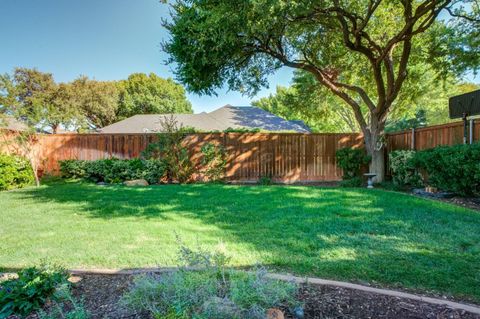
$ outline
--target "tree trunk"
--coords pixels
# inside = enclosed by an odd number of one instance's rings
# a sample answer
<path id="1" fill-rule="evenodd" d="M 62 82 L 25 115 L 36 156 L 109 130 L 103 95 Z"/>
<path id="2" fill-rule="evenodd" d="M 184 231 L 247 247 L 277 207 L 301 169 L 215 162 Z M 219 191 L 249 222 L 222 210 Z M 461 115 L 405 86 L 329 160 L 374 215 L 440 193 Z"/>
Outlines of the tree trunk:
<path id="1" fill-rule="evenodd" d="M 369 172 L 377 174 L 373 181 L 379 183 L 384 181 L 385 173 L 384 141 L 383 143 L 382 138 L 384 131 L 384 122 L 380 122 L 375 118 L 377 114 L 371 114 L 370 123 L 368 129 L 364 131 L 365 145 L 367 153 L 371 157 L 371 161 L 369 167 Z"/>

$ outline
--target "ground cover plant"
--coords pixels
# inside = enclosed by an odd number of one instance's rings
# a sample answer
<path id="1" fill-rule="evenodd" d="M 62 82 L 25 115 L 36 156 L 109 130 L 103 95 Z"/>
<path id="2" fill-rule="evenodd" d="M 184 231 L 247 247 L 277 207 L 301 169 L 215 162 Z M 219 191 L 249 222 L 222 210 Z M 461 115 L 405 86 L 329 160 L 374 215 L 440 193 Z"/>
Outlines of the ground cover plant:
<path id="1" fill-rule="evenodd" d="M 42 266 L 40 267 L 32 267 L 23 269 L 18 272 L 18 278 L 14 278 L 0 283 L 0 318 L 5 318 L 11 315 L 27 316 L 32 312 L 39 309 L 44 306 L 47 301 L 61 298 L 57 292 L 68 287 L 68 274 L 64 269 L 54 266 Z"/>
<path id="2" fill-rule="evenodd" d="M 0 215 L 0 268 L 16 268 L 36 264 L 45 256 L 70 268 L 119 268 L 175 265 L 177 245 L 174 232 L 178 233 L 186 243 L 199 241 L 212 248 L 221 240 L 232 253 L 232 266 L 252 266 L 259 263 L 276 270 L 343 280 L 368 282 L 384 286 L 399 287 L 432 291 L 480 300 L 480 245 L 480 216 L 478 212 L 444 203 L 414 197 L 406 194 L 374 189 L 325 188 L 292 186 L 241 186 L 210 184 L 169 185 L 129 188 L 120 185 L 104 187 L 86 183 L 62 182 L 0 193 L 2 208 Z"/>
<path id="3" fill-rule="evenodd" d="M 123 296 L 123 302 L 126 306 L 138 311 L 146 311 L 156 318 L 175 318 L 220 319 L 224 318 L 239 319 L 264 319 L 268 309 L 275 307 L 284 307 L 291 310 L 300 308 L 300 303 L 296 298 L 298 288 L 296 284 L 267 278 L 265 269 L 259 268 L 254 272 L 247 272 L 228 268 L 230 259 L 223 249 L 209 250 L 200 247 L 193 249 L 181 244 L 179 258 L 179 271 L 157 275 L 145 275 L 137 277 L 131 290 Z M 198 270 L 192 271 L 193 266 Z"/>

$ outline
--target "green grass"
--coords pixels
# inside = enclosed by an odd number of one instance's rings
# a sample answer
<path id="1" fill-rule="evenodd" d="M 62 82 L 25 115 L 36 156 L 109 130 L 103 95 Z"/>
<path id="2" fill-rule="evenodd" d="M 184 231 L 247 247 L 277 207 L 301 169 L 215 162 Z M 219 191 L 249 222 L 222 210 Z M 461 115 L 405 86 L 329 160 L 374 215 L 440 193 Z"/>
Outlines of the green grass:
<path id="1" fill-rule="evenodd" d="M 45 259 L 71 267 L 137 267 L 174 265 L 177 249 L 175 232 L 189 245 L 200 244 L 213 247 L 222 241 L 232 256 L 234 266 L 248 266 L 260 263 L 275 269 L 301 274 L 352 281 L 366 281 L 384 286 L 410 288 L 443 293 L 480 301 L 480 213 L 451 205 L 417 198 L 404 194 L 379 190 L 268 186 L 183 185 L 155 186 L 144 188 L 128 188 L 121 186 L 104 187 L 88 184 L 61 183 L 0 193 L 0 267 L 15 268 L 36 264 Z"/>

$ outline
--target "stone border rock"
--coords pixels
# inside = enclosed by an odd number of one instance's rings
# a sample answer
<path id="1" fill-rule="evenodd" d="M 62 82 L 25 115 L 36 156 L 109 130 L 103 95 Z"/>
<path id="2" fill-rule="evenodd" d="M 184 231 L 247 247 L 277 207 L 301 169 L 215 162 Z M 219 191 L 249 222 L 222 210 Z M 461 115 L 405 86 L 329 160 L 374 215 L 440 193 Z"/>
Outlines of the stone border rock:
<path id="1" fill-rule="evenodd" d="M 394 290 L 377 288 L 345 282 L 309 277 L 301 277 L 290 275 L 271 273 L 266 275 L 270 278 L 279 280 L 295 282 L 301 284 L 306 283 L 316 285 L 322 285 L 338 287 L 356 290 L 385 295 L 395 297 L 409 299 L 437 305 L 445 305 L 452 308 L 464 310 L 468 312 L 480 315 L 480 306 L 465 304 L 442 299 L 423 296 Z M 88 270 L 80 269 L 73 269 L 69 271 L 75 275 L 89 274 L 108 275 L 130 275 L 150 273 L 162 273 L 175 271 L 179 269 L 175 267 L 166 267 L 162 268 L 123 269 L 92 269 Z M 188 268 L 191 270 L 200 270 L 197 268 Z"/>

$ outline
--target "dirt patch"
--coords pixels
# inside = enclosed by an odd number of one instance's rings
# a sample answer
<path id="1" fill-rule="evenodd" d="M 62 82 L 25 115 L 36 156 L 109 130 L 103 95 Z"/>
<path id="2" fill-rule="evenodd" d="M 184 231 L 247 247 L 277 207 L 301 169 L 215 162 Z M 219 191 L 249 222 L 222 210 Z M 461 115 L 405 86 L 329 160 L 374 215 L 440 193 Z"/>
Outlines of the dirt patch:
<path id="1" fill-rule="evenodd" d="M 459 206 L 476 210 L 480 211 L 480 198 L 474 197 L 466 198 L 468 197 L 461 197 L 455 196 L 451 198 L 438 198 L 423 196 L 416 194 L 412 195 L 416 196 L 433 200 L 440 201 L 453 204 Z"/>
<path id="2" fill-rule="evenodd" d="M 424 302 L 349 289 L 328 286 L 308 285 L 303 285 L 299 292 L 299 297 L 304 302 L 305 319 L 328 318 L 340 318 L 344 319 L 355 318 L 393 318 L 397 319 L 412 318 L 458 319 L 456 318 L 480 319 L 480 315 L 476 315 L 462 310 L 453 309 L 443 305 L 434 305 Z M 132 283 L 134 275 L 80 275 L 79 281 L 73 284 L 73 293 L 76 298 L 83 299 L 86 308 L 93 319 L 102 318 L 152 318 L 148 314 L 132 312 L 119 306 L 119 302 L 121 297 Z M 286 318 L 294 318 L 286 309 Z M 33 319 L 37 316 L 30 316 L 29 319 Z"/>
<path id="3" fill-rule="evenodd" d="M 305 318 L 315 319 L 320 318 L 324 319 L 329 318 L 395 318 L 399 319 L 414 318 L 433 318 L 437 319 L 458 318 L 480 318 L 480 316 L 466 312 L 462 310 L 457 310 L 441 305 L 433 305 L 428 303 L 415 301 L 408 299 L 388 296 L 349 289 L 326 286 L 304 286 L 300 292 L 300 297 L 305 303 Z"/>

